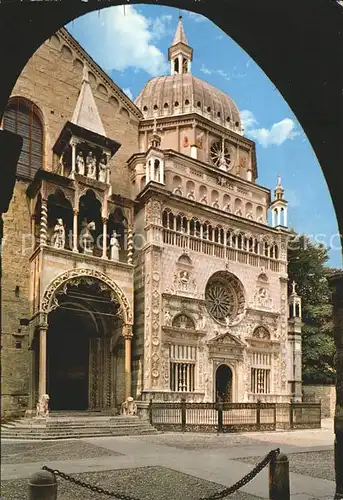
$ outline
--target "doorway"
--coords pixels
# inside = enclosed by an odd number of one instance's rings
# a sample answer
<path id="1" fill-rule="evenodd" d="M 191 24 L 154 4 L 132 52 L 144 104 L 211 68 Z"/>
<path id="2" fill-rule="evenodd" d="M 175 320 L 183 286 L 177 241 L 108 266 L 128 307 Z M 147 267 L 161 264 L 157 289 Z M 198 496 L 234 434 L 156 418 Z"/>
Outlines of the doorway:
<path id="1" fill-rule="evenodd" d="M 92 322 L 89 322 L 89 315 L 85 316 L 80 314 L 76 311 L 71 311 L 59 309 L 50 314 L 49 323 L 47 358 L 47 375 L 48 393 L 50 396 L 50 407 L 52 411 L 57 410 L 87 410 L 89 405 L 88 403 L 89 385 L 89 339 Z M 88 323 L 84 320 L 88 317 Z"/>
<path id="2" fill-rule="evenodd" d="M 222 364 L 217 368 L 216 373 L 216 402 L 232 402 L 232 371 L 230 367 L 224 364 Z"/>

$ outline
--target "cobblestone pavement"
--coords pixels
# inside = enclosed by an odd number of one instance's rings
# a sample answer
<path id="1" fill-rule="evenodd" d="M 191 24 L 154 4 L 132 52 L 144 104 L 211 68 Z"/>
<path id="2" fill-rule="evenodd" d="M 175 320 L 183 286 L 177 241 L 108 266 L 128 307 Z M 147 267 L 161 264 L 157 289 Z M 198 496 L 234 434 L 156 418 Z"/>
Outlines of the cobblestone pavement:
<path id="1" fill-rule="evenodd" d="M 3 442 L 1 448 L 1 463 L 6 464 L 26 463 L 31 462 L 57 460 L 63 459 L 70 460 L 81 458 L 92 458 L 106 456 L 122 455 L 120 453 L 88 443 L 81 441 L 57 441 L 52 442 Z"/>
<path id="2" fill-rule="evenodd" d="M 98 485 L 105 489 L 144 500 L 169 500 L 173 499 L 196 500 L 222 490 L 223 486 L 188 475 L 162 467 L 144 467 L 133 469 L 95 473 L 74 474 L 75 478 L 94 485 Z M 106 496 L 83 488 L 58 478 L 58 500 L 105 500 Z M 12 480 L 3 482 L 1 494 L 2 493 L 4 500 L 22 500 L 27 497 L 27 480 Z M 257 500 L 258 497 L 238 492 L 229 497 L 235 500 Z"/>
<path id="3" fill-rule="evenodd" d="M 327 450 L 329 451 L 311 452 L 307 452 L 288 454 L 290 472 L 297 473 L 308 476 L 334 481 L 335 480 L 334 463 L 334 450 Z M 258 463 L 263 457 L 247 457 L 239 458 L 239 461 L 252 464 Z"/>

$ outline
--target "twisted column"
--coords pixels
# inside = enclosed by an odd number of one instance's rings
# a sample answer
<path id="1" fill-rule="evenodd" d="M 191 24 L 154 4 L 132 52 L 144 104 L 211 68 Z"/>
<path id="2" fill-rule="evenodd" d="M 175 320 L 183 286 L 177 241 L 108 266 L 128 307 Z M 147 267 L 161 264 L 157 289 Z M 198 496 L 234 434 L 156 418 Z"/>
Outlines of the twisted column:
<path id="1" fill-rule="evenodd" d="M 133 233 L 132 226 L 129 226 L 128 231 L 128 264 L 132 264 L 133 262 Z"/>
<path id="2" fill-rule="evenodd" d="M 46 200 L 42 200 L 41 205 L 41 210 L 40 231 L 40 245 L 42 246 L 46 246 L 47 242 L 47 238 L 48 218 L 48 209 L 47 202 Z"/>

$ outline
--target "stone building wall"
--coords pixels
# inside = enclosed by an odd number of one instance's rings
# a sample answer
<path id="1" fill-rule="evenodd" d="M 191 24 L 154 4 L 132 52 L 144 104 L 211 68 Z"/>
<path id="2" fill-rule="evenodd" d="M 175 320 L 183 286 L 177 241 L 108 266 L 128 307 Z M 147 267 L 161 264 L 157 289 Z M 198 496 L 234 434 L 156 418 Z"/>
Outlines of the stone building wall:
<path id="1" fill-rule="evenodd" d="M 9 417 L 18 410 L 23 411 L 27 408 L 28 396 L 29 343 L 25 327 L 20 325 L 20 319 L 29 317 L 29 249 L 25 249 L 25 235 L 30 235 L 30 217 L 25 195 L 28 182 L 16 181 L 13 196 L 7 213 L 3 215 L 4 227 L 4 237 L 2 243 L 2 309 L 1 313 L 2 323 L 2 397 L 1 414 L 6 413 Z"/>
<path id="2" fill-rule="evenodd" d="M 49 170 L 53 168 L 52 148 L 64 125 L 72 116 L 81 87 L 83 71 L 83 64 L 86 60 L 89 71 L 89 79 L 98 109 L 107 135 L 122 144 L 111 164 L 111 179 L 114 193 L 130 198 L 129 178 L 126 161 L 138 148 L 138 123 L 140 112 L 126 96 L 101 70 L 65 30 L 61 30 L 58 34 L 54 35 L 39 48 L 26 65 L 18 79 L 12 93 L 12 97 L 23 97 L 33 102 L 41 110 L 44 134 L 44 154 L 43 167 Z M 4 219 L 2 296 L 2 414 L 7 416 L 23 413 L 28 404 L 29 376 L 29 336 L 23 327 L 18 333 L 20 318 L 30 318 L 29 297 L 29 267 L 31 223 L 31 217 L 26 191 L 30 181 L 18 180 L 15 186 L 14 195 Z M 132 295 L 132 284 L 127 288 Z M 22 244 L 26 245 L 26 253 L 22 249 Z"/>
<path id="3" fill-rule="evenodd" d="M 322 418 L 333 418 L 335 414 L 336 394 L 336 390 L 335 385 L 303 385 L 303 402 L 321 402 Z"/>

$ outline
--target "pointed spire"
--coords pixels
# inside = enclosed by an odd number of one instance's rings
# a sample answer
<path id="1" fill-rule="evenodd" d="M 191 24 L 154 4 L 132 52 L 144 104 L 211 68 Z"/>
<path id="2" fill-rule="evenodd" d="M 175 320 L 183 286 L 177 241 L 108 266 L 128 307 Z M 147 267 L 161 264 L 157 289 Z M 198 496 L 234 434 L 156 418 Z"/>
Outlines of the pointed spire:
<path id="1" fill-rule="evenodd" d="M 188 45 L 188 40 L 183 27 L 182 19 L 182 15 L 179 15 L 177 28 L 175 33 L 172 45 L 173 46 L 179 43 L 184 43 L 182 44 Z"/>
<path id="2" fill-rule="evenodd" d="M 184 30 L 182 20 L 182 16 L 180 15 L 178 20 L 178 24 L 176 30 L 172 44 L 168 50 L 168 59 L 171 63 L 171 75 L 190 73 L 191 68 L 191 64 L 193 57 L 193 49 L 189 45 L 187 37 Z"/>
<path id="3" fill-rule="evenodd" d="M 83 69 L 82 84 L 81 90 L 75 107 L 71 122 L 83 128 L 91 131 L 103 136 L 107 136 L 96 104 L 89 81 L 88 68 L 86 64 L 85 64 Z"/>

